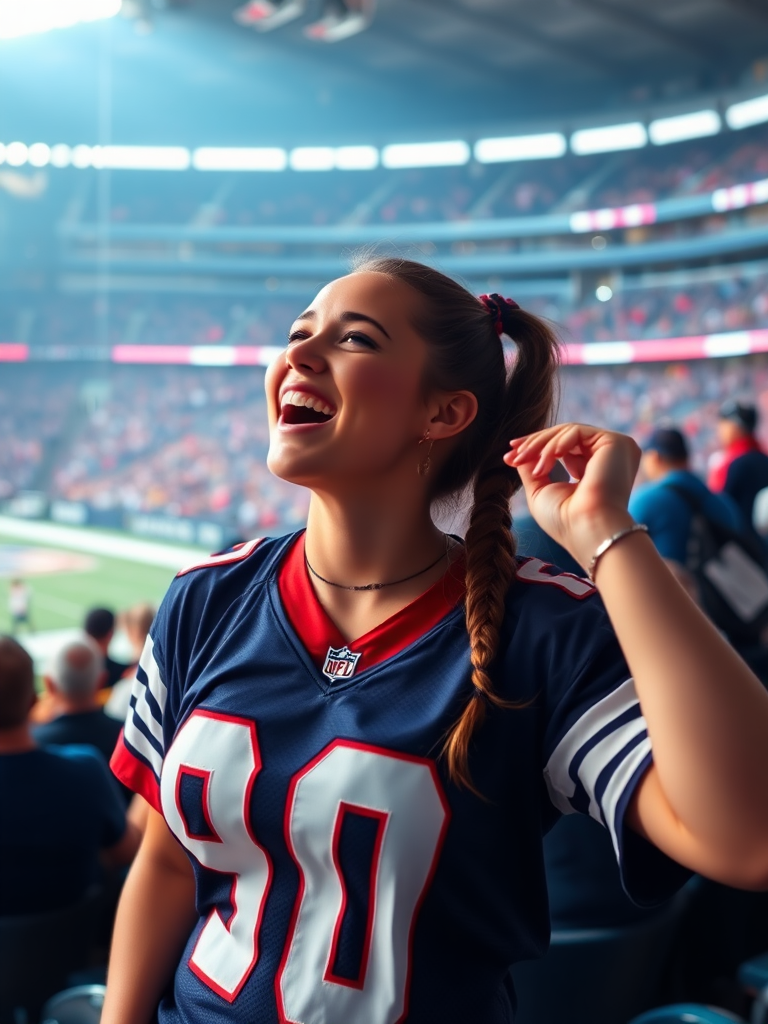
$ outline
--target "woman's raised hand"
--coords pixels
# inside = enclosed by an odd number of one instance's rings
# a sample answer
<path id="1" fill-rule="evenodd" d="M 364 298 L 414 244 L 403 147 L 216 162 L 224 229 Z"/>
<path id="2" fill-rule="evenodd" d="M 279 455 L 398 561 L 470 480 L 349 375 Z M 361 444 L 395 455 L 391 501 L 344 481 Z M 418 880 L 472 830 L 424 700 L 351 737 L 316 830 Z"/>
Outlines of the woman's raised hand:
<path id="1" fill-rule="evenodd" d="M 640 450 L 633 439 L 625 435 L 582 424 L 568 423 L 548 428 L 510 442 L 510 451 L 503 460 L 519 472 L 531 514 L 546 533 L 565 548 L 582 566 L 588 566 L 599 544 L 614 533 L 632 524 L 627 505 L 640 460 Z M 561 462 L 572 478 L 571 482 L 551 482 L 549 475 L 557 461 Z"/>

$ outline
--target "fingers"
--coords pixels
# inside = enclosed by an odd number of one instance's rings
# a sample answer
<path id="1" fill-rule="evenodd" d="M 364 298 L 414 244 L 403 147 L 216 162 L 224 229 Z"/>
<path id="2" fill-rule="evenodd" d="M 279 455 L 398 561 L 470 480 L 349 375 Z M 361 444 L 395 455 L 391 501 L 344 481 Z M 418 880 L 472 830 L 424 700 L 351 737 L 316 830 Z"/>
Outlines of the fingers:
<path id="1" fill-rule="evenodd" d="M 524 465 L 528 466 L 533 462 L 532 477 L 547 477 L 557 461 L 561 459 L 571 475 L 576 478 L 581 477 L 589 457 L 594 441 L 606 434 L 593 427 L 571 423 L 551 427 L 510 443 L 512 451 L 504 456 L 504 462 L 519 469 Z"/>

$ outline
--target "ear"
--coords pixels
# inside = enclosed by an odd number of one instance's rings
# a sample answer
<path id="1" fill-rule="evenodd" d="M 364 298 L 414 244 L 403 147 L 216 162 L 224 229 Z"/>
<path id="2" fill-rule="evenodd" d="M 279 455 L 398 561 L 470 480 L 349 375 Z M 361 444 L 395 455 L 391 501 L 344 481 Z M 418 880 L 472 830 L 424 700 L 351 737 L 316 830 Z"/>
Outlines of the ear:
<path id="1" fill-rule="evenodd" d="M 465 391 L 439 393 L 428 405 L 430 417 L 428 425 L 430 437 L 435 440 L 451 438 L 459 434 L 471 424 L 476 417 L 478 409 L 478 402 L 476 396 L 471 392 Z"/>

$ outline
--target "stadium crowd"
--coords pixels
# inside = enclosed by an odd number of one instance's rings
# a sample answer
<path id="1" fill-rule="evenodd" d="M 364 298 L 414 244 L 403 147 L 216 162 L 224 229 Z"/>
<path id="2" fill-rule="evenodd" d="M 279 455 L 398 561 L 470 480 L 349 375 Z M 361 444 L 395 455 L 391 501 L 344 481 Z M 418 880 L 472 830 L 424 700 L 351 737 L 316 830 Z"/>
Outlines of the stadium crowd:
<path id="1" fill-rule="evenodd" d="M 302 491 L 273 478 L 263 463 L 268 441 L 262 370 L 186 367 L 155 368 L 150 375 L 142 367 L 116 366 L 99 372 L 100 385 L 85 404 L 74 381 L 60 368 L 18 366 L 7 369 L 2 414 L 9 443 L 0 449 L 0 494 L 7 499 L 34 485 L 50 498 L 89 504 L 98 509 L 118 509 L 216 521 L 239 533 L 289 529 L 304 520 L 307 499 Z M 693 469 L 703 474 L 718 444 L 714 425 L 718 406 L 732 394 L 752 395 L 768 423 L 768 355 L 714 361 L 563 368 L 560 418 L 598 423 L 632 434 L 642 443 L 662 419 L 680 423 L 691 440 Z M 38 478 L 46 454 L 55 444 L 56 460 L 44 478 Z"/>
<path id="2" fill-rule="evenodd" d="M 496 165 L 471 162 L 464 167 L 369 171 L 364 173 L 336 172 L 314 175 L 238 176 L 221 176 L 213 189 L 195 176 L 182 187 L 160 176 L 151 189 L 137 184 L 127 176 L 114 180 L 111 219 L 116 224 L 192 223 L 200 226 L 315 225 L 380 223 L 389 224 L 464 220 L 479 217 L 515 217 L 654 201 L 681 195 L 697 194 L 768 177 L 764 125 L 741 133 L 617 154 L 608 160 L 598 156 L 567 156 L 559 159 Z M 98 198 L 94 188 L 82 210 L 83 220 L 97 220 Z"/>
<path id="3" fill-rule="evenodd" d="M 8 297 L 0 300 L 0 341 L 24 342 L 35 347 L 114 345 L 123 344 L 182 345 L 281 345 L 299 304 L 312 296 L 260 298 L 129 294 L 113 297 L 106 312 L 101 298 L 44 294 L 31 309 L 30 302 Z M 768 274 L 761 266 L 720 272 L 706 281 L 693 274 L 686 280 L 649 285 L 629 278 L 624 286 L 609 274 L 614 294 L 609 301 L 598 301 L 594 288 L 585 290 L 580 297 L 535 295 L 521 300 L 526 308 L 555 322 L 567 341 L 585 342 L 673 337 L 768 327 Z M 515 283 L 496 286 L 512 292 Z"/>

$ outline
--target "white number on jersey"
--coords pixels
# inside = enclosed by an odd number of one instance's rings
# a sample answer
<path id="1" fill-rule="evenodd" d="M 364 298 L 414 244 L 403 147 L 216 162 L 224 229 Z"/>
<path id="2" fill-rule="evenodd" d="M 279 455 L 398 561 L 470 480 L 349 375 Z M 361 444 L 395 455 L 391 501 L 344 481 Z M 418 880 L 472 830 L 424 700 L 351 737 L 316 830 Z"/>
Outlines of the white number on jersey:
<path id="1" fill-rule="evenodd" d="M 323 1024 L 327 1021 L 365 1021 L 369 1024 L 393 1024 L 403 1016 L 409 968 L 411 935 L 419 902 L 429 880 L 448 815 L 432 763 L 341 740 L 327 748 L 295 778 L 289 797 L 288 838 L 302 877 L 298 910 L 279 977 L 282 1020 L 298 1024 Z M 333 853 L 342 817 L 350 809 L 382 816 L 371 872 L 368 925 L 359 978 L 352 981 L 333 976 L 333 954 L 346 902 L 343 878 Z"/>
<path id="2" fill-rule="evenodd" d="M 405 1015 L 412 935 L 420 902 L 428 886 L 448 823 L 449 812 L 433 762 L 339 739 L 327 747 L 295 776 L 289 789 L 285 839 L 300 872 L 299 892 L 277 979 L 278 1010 L 283 1024 L 325 1024 L 329 1021 L 365 1020 L 367 1024 L 394 1024 Z M 161 785 L 163 811 L 170 828 L 192 856 L 209 869 L 233 875 L 232 914 L 226 923 L 216 910 L 209 915 L 191 956 L 190 967 L 206 985 L 230 1003 L 235 999 L 258 961 L 258 934 L 272 873 L 269 858 L 251 831 L 249 808 L 252 787 L 261 765 L 254 723 L 197 709 L 180 730 L 164 762 Z M 363 944 L 355 977 L 341 977 L 334 970 L 339 936 L 348 910 L 346 885 L 338 854 L 339 837 L 347 814 L 373 819 L 374 834 Z M 205 834 L 195 834 L 183 811 L 181 791 L 184 775 L 203 781 L 199 791 Z"/>
<path id="3" fill-rule="evenodd" d="M 262 767 L 254 722 L 196 709 L 181 728 L 164 762 L 161 780 L 162 807 L 167 823 L 181 843 L 202 865 L 215 871 L 233 875 L 231 894 L 232 914 L 225 923 L 217 910 L 211 912 L 202 930 L 190 959 L 190 967 L 210 988 L 229 1002 L 235 999 L 258 959 L 258 935 L 261 917 L 272 874 L 269 858 L 250 831 L 248 808 L 253 783 Z M 202 813 L 211 835 L 205 836 L 192 834 L 183 813 L 180 794 L 184 775 L 202 778 Z"/>

